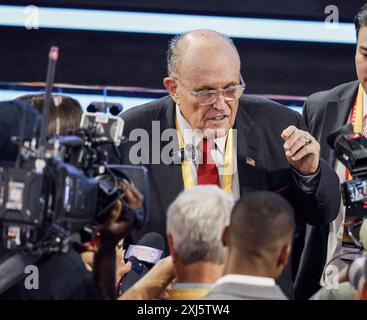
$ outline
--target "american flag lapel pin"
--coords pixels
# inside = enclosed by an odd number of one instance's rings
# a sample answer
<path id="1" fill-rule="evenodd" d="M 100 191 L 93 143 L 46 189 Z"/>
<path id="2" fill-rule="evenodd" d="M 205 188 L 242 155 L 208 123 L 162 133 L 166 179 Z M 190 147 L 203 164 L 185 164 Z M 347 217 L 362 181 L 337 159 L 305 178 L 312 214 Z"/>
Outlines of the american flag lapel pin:
<path id="1" fill-rule="evenodd" d="M 250 165 L 254 167 L 256 166 L 256 164 L 255 160 L 249 157 L 246 157 L 246 164 Z"/>

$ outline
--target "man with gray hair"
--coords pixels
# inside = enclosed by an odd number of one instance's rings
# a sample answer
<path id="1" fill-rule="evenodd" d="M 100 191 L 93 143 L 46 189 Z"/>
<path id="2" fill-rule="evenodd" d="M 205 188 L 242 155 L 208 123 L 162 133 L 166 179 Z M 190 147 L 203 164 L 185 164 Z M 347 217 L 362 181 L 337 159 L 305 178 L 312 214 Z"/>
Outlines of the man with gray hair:
<path id="1" fill-rule="evenodd" d="M 210 287 L 223 273 L 223 266 L 225 258 L 225 249 L 221 243 L 221 235 L 223 230 L 229 223 L 230 213 L 234 203 L 233 197 L 216 186 L 206 185 L 202 186 L 197 186 L 189 190 L 182 192 L 170 206 L 167 215 L 167 231 L 169 250 L 173 260 L 176 277 L 176 281 L 173 285 L 173 289 L 169 298 L 182 300 L 191 299 L 198 299 L 207 293 Z"/>

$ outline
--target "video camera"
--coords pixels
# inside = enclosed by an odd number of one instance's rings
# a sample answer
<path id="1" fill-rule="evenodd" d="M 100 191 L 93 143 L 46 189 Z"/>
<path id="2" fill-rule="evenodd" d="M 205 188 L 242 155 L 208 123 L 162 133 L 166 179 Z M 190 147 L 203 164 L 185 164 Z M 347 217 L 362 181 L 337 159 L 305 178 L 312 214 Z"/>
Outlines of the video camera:
<path id="1" fill-rule="evenodd" d="M 359 218 L 361 218 L 367 215 L 367 139 L 361 133 L 354 133 L 352 124 L 349 124 L 330 134 L 327 139 L 328 144 L 333 148 L 335 157 L 344 164 L 354 179 L 346 181 L 341 184 L 342 197 L 349 214 Z"/>
<path id="2" fill-rule="evenodd" d="M 133 180 L 138 189 L 147 197 L 148 190 L 147 171 L 144 167 L 109 165 L 111 150 L 118 156 L 117 146 L 121 143 L 123 120 L 116 116 L 87 113 L 83 115 L 80 128 L 73 130 L 69 136 L 62 136 L 46 139 L 49 107 L 57 55 L 53 54 L 51 48 L 47 79 L 46 96 L 43 115 L 43 123 L 39 140 L 23 141 L 22 137 L 17 139 L 19 150 L 16 165 L 0 167 L 0 245 L 8 250 L 20 252 L 55 252 L 67 250 L 71 238 L 71 234 L 89 228 L 98 223 L 103 223 L 117 199 L 123 199 L 124 195 L 120 188 L 121 179 Z M 135 210 L 124 207 L 123 219 L 130 220 L 137 229 L 147 221 L 147 207 Z"/>

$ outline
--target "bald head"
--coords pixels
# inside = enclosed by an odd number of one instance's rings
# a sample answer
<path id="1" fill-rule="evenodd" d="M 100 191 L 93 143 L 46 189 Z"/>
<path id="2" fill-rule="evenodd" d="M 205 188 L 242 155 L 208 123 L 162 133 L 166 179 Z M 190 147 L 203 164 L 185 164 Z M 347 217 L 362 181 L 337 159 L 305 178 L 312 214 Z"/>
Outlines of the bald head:
<path id="1" fill-rule="evenodd" d="M 225 36 L 211 30 L 195 30 L 175 38 L 171 42 L 168 53 L 168 65 L 169 77 L 163 78 L 163 83 L 172 99 L 179 108 L 183 116 L 193 129 L 199 129 L 205 137 L 224 136 L 234 125 L 240 98 L 244 89 L 244 85 L 240 84 L 241 80 L 239 55 L 231 40 Z M 217 92 L 215 100 L 211 99 L 209 104 L 197 98 L 199 92 L 205 93 L 207 90 L 213 99 L 213 89 Z M 218 92 L 231 87 L 237 96 L 233 99 L 218 94 Z M 212 108 L 202 108 L 203 104 Z"/>
<path id="2" fill-rule="evenodd" d="M 193 61 L 196 60 L 205 61 L 209 57 L 213 58 L 220 55 L 220 59 L 225 60 L 228 62 L 233 62 L 238 64 L 238 69 L 240 66 L 240 59 L 236 48 L 231 39 L 225 35 L 209 29 L 201 29 L 188 32 L 173 38 L 170 43 L 169 46 L 167 58 L 168 76 L 177 75 L 181 75 L 182 70 L 186 70 L 191 66 Z"/>

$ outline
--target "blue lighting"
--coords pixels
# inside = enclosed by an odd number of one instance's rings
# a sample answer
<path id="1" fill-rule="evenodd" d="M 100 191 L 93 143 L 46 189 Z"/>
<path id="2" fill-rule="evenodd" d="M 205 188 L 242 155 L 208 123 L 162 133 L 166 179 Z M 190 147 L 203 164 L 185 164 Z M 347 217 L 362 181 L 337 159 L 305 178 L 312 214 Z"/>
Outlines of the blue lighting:
<path id="1" fill-rule="evenodd" d="M 302 21 L 298 20 L 264 19 L 195 15 L 137 12 L 117 11 L 37 7 L 31 7 L 0 5 L 0 25 L 25 28 L 35 24 L 42 28 L 120 32 L 158 34 L 178 34 L 195 29 L 206 28 L 215 30 L 234 38 L 293 41 L 351 44 L 355 44 L 355 31 L 352 23 L 327 24 L 323 22 Z"/>
<path id="2" fill-rule="evenodd" d="M 155 100 L 154 98 L 127 97 L 121 96 L 117 97 L 111 96 L 106 97 L 101 95 L 95 94 L 80 94 L 75 93 L 71 94 L 67 93 L 59 93 L 64 95 L 70 96 L 79 101 L 83 109 L 86 110 L 87 106 L 92 102 L 97 101 L 101 102 L 106 101 L 110 103 L 122 103 L 124 112 L 130 108 Z M 0 101 L 12 100 L 17 98 L 22 95 L 35 94 L 43 93 L 43 91 L 32 91 L 10 90 L 4 90 L 0 89 Z M 58 94 L 57 92 L 54 94 Z"/>

